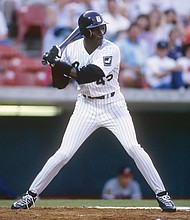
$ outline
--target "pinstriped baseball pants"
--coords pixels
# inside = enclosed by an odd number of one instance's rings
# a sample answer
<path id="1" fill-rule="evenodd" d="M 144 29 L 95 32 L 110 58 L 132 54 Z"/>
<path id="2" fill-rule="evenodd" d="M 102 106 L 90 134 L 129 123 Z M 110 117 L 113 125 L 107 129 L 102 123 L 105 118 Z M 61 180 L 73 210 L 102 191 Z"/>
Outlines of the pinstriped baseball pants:
<path id="1" fill-rule="evenodd" d="M 142 174 L 149 185 L 156 194 L 165 190 L 163 183 L 149 156 L 139 144 L 138 144 L 134 127 L 132 119 L 128 110 L 124 99 L 108 98 L 113 100 L 111 101 L 105 100 L 89 100 L 88 98 L 80 97 L 77 102 L 73 113 L 70 119 L 67 127 L 60 147 L 52 157 L 51 156 L 40 172 L 34 180 L 29 190 L 34 192 L 39 195 L 47 186 L 65 164 L 69 161 L 79 148 L 86 139 L 97 129 L 101 127 L 104 127 L 110 130 L 118 139 L 126 151 L 129 155 L 135 162 L 139 170 Z"/>

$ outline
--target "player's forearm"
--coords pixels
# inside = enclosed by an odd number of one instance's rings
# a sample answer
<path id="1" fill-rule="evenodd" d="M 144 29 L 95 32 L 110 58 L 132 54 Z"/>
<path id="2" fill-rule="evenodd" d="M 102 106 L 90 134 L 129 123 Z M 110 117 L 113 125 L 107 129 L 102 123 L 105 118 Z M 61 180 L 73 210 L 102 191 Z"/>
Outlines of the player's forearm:
<path id="1" fill-rule="evenodd" d="M 100 79 L 104 76 L 105 76 L 103 71 L 98 66 L 91 64 L 84 67 L 79 70 L 80 69 L 75 68 L 63 61 L 59 60 L 55 62 L 55 67 L 61 70 L 63 74 L 70 78 L 72 78 L 76 80 L 79 84 L 89 83 L 94 82 Z"/>

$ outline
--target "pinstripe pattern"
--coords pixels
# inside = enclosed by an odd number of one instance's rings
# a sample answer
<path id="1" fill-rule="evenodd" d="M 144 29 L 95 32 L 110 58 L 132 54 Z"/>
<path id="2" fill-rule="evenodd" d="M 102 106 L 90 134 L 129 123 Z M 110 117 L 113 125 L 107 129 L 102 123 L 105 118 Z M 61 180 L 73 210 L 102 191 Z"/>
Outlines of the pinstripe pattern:
<path id="1" fill-rule="evenodd" d="M 102 45 L 103 46 L 98 47 L 93 53 L 89 55 L 86 51 L 83 45 L 83 39 L 79 39 L 81 40 L 76 41 L 71 44 L 68 45 L 61 58 L 70 64 L 72 64 L 77 61 L 80 63 L 79 68 L 81 68 L 89 64 L 94 64 L 100 67 L 104 72 L 105 76 L 103 79 L 105 83 L 104 85 L 100 84 L 96 85 L 98 84 L 96 82 L 85 84 L 78 86 L 78 89 L 80 93 L 90 96 L 99 96 L 110 93 L 118 89 L 119 86 L 118 81 L 118 76 L 120 57 L 120 52 L 117 46 L 109 41 L 105 39 Z M 104 66 L 103 59 L 106 56 L 112 56 L 112 65 L 110 66 Z M 109 75 L 113 73 L 113 79 L 109 80 Z"/>
<path id="2" fill-rule="evenodd" d="M 118 139 L 126 151 L 134 160 L 138 168 L 152 189 L 156 194 L 165 190 L 163 183 L 149 156 L 139 144 L 138 144 L 132 119 L 126 105 L 123 95 L 121 94 L 118 82 L 118 78 L 120 55 L 118 48 L 112 43 L 106 40 L 105 39 L 103 45 L 96 50 L 90 55 L 86 52 L 83 46 L 83 39 L 76 41 L 68 46 L 63 54 L 62 59 L 71 64 L 77 61 L 80 63 L 79 67 L 81 67 L 91 63 L 95 64 L 101 67 L 105 74 L 105 82 L 104 84 L 90 83 L 79 86 L 79 93 L 75 108 L 67 127 L 60 147 L 57 151 L 47 162 L 32 184 L 29 190 L 35 192 L 39 195 L 56 175 L 59 171 L 72 157 L 85 140 L 99 127 L 104 127 L 110 130 Z M 85 98 L 82 94 L 93 96 L 98 96 L 108 94 L 114 91 L 115 95 L 106 99 L 93 99 Z M 111 65 L 105 66 L 103 62 L 103 56 L 112 57 L 112 61 Z M 112 74 L 113 78 L 109 78 L 110 74 Z M 107 76 L 109 80 L 106 80 Z"/>

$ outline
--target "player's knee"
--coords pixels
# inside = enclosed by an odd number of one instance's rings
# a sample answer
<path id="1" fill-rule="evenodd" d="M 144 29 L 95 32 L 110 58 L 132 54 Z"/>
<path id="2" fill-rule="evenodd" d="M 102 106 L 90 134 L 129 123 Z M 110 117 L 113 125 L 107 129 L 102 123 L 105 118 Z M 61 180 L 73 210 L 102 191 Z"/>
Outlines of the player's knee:
<path id="1" fill-rule="evenodd" d="M 136 144 L 138 145 L 129 145 L 126 149 L 126 150 L 130 157 L 134 158 L 136 155 L 140 153 L 143 149 L 140 144 Z"/>
<path id="2" fill-rule="evenodd" d="M 63 166 L 64 165 L 70 160 L 71 156 L 68 154 L 64 152 L 57 151 L 55 155 L 57 163 Z"/>

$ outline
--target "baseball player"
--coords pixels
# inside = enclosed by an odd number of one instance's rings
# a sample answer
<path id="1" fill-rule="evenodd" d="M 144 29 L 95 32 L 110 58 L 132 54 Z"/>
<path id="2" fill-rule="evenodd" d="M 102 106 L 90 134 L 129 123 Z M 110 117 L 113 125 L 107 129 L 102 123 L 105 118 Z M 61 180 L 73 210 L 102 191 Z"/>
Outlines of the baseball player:
<path id="1" fill-rule="evenodd" d="M 130 167 L 122 167 L 119 171 L 116 177 L 114 177 L 106 181 L 106 182 L 104 185 L 102 192 L 102 198 L 105 199 L 111 200 L 114 199 L 136 199 L 134 200 L 142 199 L 142 194 L 140 185 L 134 178 L 133 173 Z"/>
<path id="2" fill-rule="evenodd" d="M 106 23 L 98 12 L 90 10 L 82 14 L 78 20 L 79 29 L 83 38 L 77 40 L 69 44 L 62 53 L 56 45 L 47 53 L 43 57 L 52 67 L 53 86 L 62 89 L 66 87 L 71 78 L 76 80 L 78 84 L 78 96 L 74 110 L 64 134 L 60 148 L 56 152 L 46 163 L 29 188 L 22 198 L 12 204 L 11 209 L 26 209 L 34 205 L 38 195 L 43 191 L 60 170 L 72 157 L 87 138 L 98 128 L 104 127 L 110 130 L 118 139 L 126 151 L 134 160 L 138 168 L 155 194 L 160 207 L 163 211 L 172 212 L 176 211 L 176 208 L 164 186 L 162 181 L 149 156 L 140 145 L 137 141 L 136 135 L 132 119 L 126 105 L 125 99 L 120 90 L 118 79 L 120 60 L 120 52 L 117 46 L 103 37 L 106 32 Z"/>

